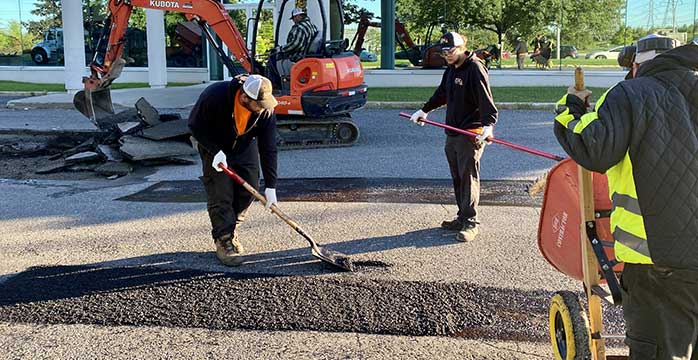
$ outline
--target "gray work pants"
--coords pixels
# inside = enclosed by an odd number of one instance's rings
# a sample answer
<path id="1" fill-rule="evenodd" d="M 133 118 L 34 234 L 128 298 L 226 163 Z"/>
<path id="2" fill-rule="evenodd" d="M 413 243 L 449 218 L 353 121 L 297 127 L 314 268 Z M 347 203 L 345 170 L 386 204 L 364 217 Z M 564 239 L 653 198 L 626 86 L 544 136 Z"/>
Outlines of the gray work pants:
<path id="1" fill-rule="evenodd" d="M 525 60 L 527 56 L 528 55 L 523 53 L 521 54 L 517 54 L 517 66 L 519 70 L 522 70 L 525 66 Z"/>

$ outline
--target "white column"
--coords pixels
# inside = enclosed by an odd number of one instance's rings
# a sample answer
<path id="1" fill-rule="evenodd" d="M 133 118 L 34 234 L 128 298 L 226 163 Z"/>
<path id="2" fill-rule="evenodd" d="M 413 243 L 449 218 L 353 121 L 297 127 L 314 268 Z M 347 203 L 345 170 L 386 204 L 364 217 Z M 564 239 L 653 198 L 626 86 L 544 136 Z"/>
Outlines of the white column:
<path id="1" fill-rule="evenodd" d="M 65 66 L 64 67 L 64 78 L 66 90 L 72 94 L 84 88 L 82 81 L 82 77 L 87 75 L 86 68 L 85 46 L 82 7 L 82 2 L 73 0 L 62 0 L 62 12 Z"/>
<path id="2" fill-rule="evenodd" d="M 147 47 L 149 82 L 150 88 L 164 88 L 167 84 L 167 69 L 166 65 L 165 38 L 164 11 L 160 10 L 145 9 L 146 17 Z"/>

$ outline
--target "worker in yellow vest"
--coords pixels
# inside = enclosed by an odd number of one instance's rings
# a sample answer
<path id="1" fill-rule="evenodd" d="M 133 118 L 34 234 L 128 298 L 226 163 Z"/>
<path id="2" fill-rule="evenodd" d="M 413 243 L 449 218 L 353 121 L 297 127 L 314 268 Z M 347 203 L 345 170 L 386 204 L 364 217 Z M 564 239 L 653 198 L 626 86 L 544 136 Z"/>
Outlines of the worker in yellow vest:
<path id="1" fill-rule="evenodd" d="M 570 87 L 567 94 L 559 101 L 554 131 L 559 142 L 566 152 L 585 169 L 607 174 L 612 203 L 611 228 L 615 241 L 616 258 L 625 263 L 621 281 L 623 293 L 623 310 L 626 323 L 626 344 L 630 347 L 630 359 L 698 359 L 698 239 L 698 90 L 698 45 L 693 44 L 677 47 L 676 40 L 656 35 L 649 35 L 639 40 L 632 66 L 632 78 L 619 83 L 600 97 L 593 112 L 587 112 L 586 105 L 591 92 Z"/>

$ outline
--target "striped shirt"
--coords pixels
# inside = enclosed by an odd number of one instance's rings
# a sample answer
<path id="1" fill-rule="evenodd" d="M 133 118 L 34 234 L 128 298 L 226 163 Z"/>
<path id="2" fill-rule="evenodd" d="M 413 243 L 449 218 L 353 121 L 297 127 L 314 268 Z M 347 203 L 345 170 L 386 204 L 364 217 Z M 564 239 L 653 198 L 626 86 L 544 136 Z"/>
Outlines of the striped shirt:
<path id="1" fill-rule="evenodd" d="M 287 38 L 287 44 L 281 48 L 281 53 L 287 58 L 296 61 L 306 54 L 312 42 L 318 31 L 315 25 L 306 17 L 298 23 L 293 25 Z"/>

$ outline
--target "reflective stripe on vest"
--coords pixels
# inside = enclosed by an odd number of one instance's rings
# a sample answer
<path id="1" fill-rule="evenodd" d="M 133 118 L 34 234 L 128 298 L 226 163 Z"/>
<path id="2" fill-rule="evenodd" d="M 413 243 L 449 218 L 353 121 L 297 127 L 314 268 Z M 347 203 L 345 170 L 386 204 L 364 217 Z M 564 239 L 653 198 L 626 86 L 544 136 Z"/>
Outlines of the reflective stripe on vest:
<path id="1" fill-rule="evenodd" d="M 631 263 L 646 264 L 652 264 L 641 210 L 637 196 L 629 153 L 626 153 L 625 158 L 607 171 L 610 196 L 613 206 L 611 217 L 611 228 L 615 241 L 614 249 L 616 258 L 620 261 Z"/>

